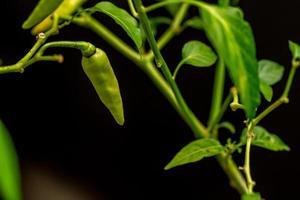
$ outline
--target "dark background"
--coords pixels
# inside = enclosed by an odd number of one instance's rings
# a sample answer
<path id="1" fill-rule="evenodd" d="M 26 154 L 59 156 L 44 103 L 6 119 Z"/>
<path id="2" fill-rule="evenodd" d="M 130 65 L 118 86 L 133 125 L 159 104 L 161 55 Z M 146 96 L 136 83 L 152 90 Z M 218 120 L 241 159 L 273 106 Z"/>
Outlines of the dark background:
<path id="1" fill-rule="evenodd" d="M 91 32 L 72 25 L 61 31 L 61 35 L 51 38 L 51 40 L 84 40 L 92 42 L 107 52 L 118 78 L 123 98 L 126 120 L 125 127 L 118 127 L 99 100 L 80 66 L 81 55 L 77 50 L 61 49 L 57 51 L 64 54 L 65 60 L 64 64 L 48 63 L 40 63 L 27 68 L 24 74 L 16 74 L 0 75 L 0 116 L 12 134 L 20 159 L 26 200 L 45 199 L 88 199 L 136 200 L 171 199 L 175 200 L 224 199 L 239 199 L 237 193 L 229 186 L 227 178 L 214 159 L 206 159 L 197 164 L 183 166 L 170 171 L 164 171 L 163 168 L 177 151 L 193 139 L 192 133 L 168 103 L 142 72 Z M 292 149 L 290 153 L 283 152 L 275 153 L 253 147 L 252 164 L 253 176 L 257 183 L 256 190 L 261 192 L 264 197 L 271 200 L 294 199 L 298 196 L 298 183 L 300 168 L 298 160 L 300 151 L 299 142 L 299 122 L 300 80 L 297 74 L 294 86 L 290 94 L 290 104 L 279 108 L 261 123 L 270 131 L 278 134 Z M 287 76 L 291 58 L 288 48 L 288 40 L 300 42 L 299 14 L 300 2 L 296 0 L 279 1 L 265 0 L 242 0 L 240 5 L 244 9 L 245 17 L 252 24 L 257 44 L 258 59 L 265 58 L 274 60 L 286 66 L 285 81 Z M 0 48 L 0 57 L 5 65 L 14 63 L 29 50 L 36 39 L 28 32 L 21 29 L 21 25 L 37 1 L 6 0 L 1 3 L 0 18 L 1 27 Z M 214 68 L 196 69 L 187 66 L 178 76 L 178 83 L 187 101 L 201 120 L 205 121 L 209 109 Z M 206 40 L 201 32 L 188 29 L 162 52 L 172 67 L 180 60 L 180 50 L 183 44 L 192 39 Z M 227 113 L 226 117 L 234 121 L 240 131 L 242 127 L 243 113 Z M 280 95 L 284 85 L 284 82 L 274 87 L 275 98 Z M 130 42 L 118 27 L 112 25 L 114 30 Z M 103 17 L 104 23 L 113 24 L 109 19 Z M 126 6 L 126 1 L 121 1 L 116 4 Z M 242 160 L 238 158 L 238 163 L 242 166 Z M 97 1 L 89 1 L 91 5 Z"/>

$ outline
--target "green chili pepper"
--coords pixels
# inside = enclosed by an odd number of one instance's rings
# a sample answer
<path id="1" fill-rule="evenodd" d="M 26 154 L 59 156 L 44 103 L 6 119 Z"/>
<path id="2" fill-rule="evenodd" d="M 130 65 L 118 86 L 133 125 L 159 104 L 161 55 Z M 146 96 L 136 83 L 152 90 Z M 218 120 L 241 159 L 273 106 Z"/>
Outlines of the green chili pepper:
<path id="1" fill-rule="evenodd" d="M 63 0 L 40 0 L 36 7 L 35 7 L 33 11 L 27 19 L 22 25 L 23 29 L 28 29 L 34 26 L 43 20 L 50 14 L 60 5 Z"/>
<path id="2" fill-rule="evenodd" d="M 33 35 L 37 35 L 39 33 L 44 32 L 51 28 L 53 21 L 52 17 L 50 17 L 54 14 L 57 16 L 68 16 L 74 13 L 86 0 L 64 0 L 59 6 L 57 9 L 52 12 L 48 14 L 48 17 L 44 18 L 44 20 L 39 23 L 33 28 L 31 32 Z"/>
<path id="3" fill-rule="evenodd" d="M 100 99 L 103 103 L 109 110 L 118 124 L 123 126 L 124 122 L 124 117 L 122 100 L 117 79 L 112 68 L 108 58 L 105 52 L 97 48 L 95 52 L 92 56 L 87 57 L 84 55 L 82 59 L 82 66 L 84 71 L 88 77 L 95 89 Z"/>

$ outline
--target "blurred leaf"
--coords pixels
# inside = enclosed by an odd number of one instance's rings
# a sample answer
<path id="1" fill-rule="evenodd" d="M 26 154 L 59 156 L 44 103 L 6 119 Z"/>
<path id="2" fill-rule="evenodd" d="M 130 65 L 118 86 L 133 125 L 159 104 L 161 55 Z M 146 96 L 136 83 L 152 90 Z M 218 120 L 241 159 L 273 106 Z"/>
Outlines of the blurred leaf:
<path id="1" fill-rule="evenodd" d="M 230 5 L 230 0 L 218 0 L 218 4 L 223 7 L 225 7 Z"/>
<path id="2" fill-rule="evenodd" d="M 216 61 L 217 57 L 210 47 L 203 43 L 199 41 L 197 41 L 193 40 L 195 41 L 190 41 L 186 43 L 183 47 L 182 52 L 182 59 L 181 63 L 187 64 L 190 65 L 197 67 L 207 67 L 213 65 Z"/>
<path id="3" fill-rule="evenodd" d="M 284 71 L 284 67 L 281 65 L 273 61 L 264 59 L 259 61 L 259 66 L 258 71 L 260 80 L 269 85 L 273 85 L 281 80 L 283 76 Z"/>
<path id="4" fill-rule="evenodd" d="M 289 41 L 289 47 L 292 54 L 294 60 L 299 59 L 300 59 L 300 45 L 291 41 Z"/>
<path id="5" fill-rule="evenodd" d="M 1 196 L 6 200 L 22 200 L 20 176 L 18 160 L 16 152 L 11 138 L 2 121 L 0 121 L 0 188 Z"/>
<path id="6" fill-rule="evenodd" d="M 262 199 L 260 194 L 258 193 L 253 193 L 249 194 L 245 194 L 242 196 L 242 200 L 261 200 Z"/>
<path id="7" fill-rule="evenodd" d="M 140 49 L 143 43 L 142 38 L 141 31 L 135 18 L 130 15 L 127 11 L 116 6 L 110 2 L 104 1 L 102 1 L 90 9 L 93 12 L 97 12 L 95 11 L 101 12 L 109 16 L 118 24 L 125 30 L 129 37 L 133 40 L 137 47 L 138 48 Z"/>
<path id="8" fill-rule="evenodd" d="M 177 153 L 170 163 L 165 167 L 165 170 L 171 169 L 171 168 L 182 165 L 199 161 L 204 158 L 214 156 L 220 153 L 224 150 L 224 147 L 216 140 L 211 138 L 207 138 L 205 139 L 201 139 L 194 141 L 187 145 Z"/>
<path id="9" fill-rule="evenodd" d="M 24 29 L 29 29 L 36 25 L 46 18 L 47 17 L 60 5 L 63 0 L 40 0 L 30 15 L 23 24 L 22 27 Z"/>
<path id="10" fill-rule="evenodd" d="M 290 149 L 277 135 L 269 133 L 267 130 L 260 126 L 256 126 L 253 131 L 254 133 L 254 137 L 252 141 L 252 144 L 259 147 L 267 149 L 273 151 L 289 151 Z M 245 128 L 241 136 L 241 143 L 246 144 L 247 138 L 247 132 Z"/>
<path id="11" fill-rule="evenodd" d="M 233 124 L 229 122 L 223 122 L 219 124 L 218 127 L 219 128 L 224 128 L 228 130 L 233 134 L 237 131 L 236 130 Z"/>
<path id="12" fill-rule="evenodd" d="M 203 28 L 203 22 L 201 18 L 199 17 L 193 17 L 189 19 L 184 23 L 184 25 L 182 26 L 186 27 L 190 27 L 198 30 L 202 30 Z"/>
<path id="13" fill-rule="evenodd" d="M 264 97 L 268 102 L 271 102 L 273 95 L 273 91 L 272 87 L 267 84 L 263 81 L 261 81 L 260 84 L 260 90 Z"/>
<path id="14" fill-rule="evenodd" d="M 208 37 L 225 63 L 229 71 L 230 76 L 238 90 L 241 98 L 241 103 L 244 105 L 247 117 L 251 119 L 255 116 L 256 110 L 260 102 L 258 68 L 258 64 L 256 58 L 255 42 L 250 25 L 237 13 L 241 13 L 238 8 L 226 7 L 219 7 L 207 4 L 204 5 L 201 11 L 204 23 L 205 30 Z"/>

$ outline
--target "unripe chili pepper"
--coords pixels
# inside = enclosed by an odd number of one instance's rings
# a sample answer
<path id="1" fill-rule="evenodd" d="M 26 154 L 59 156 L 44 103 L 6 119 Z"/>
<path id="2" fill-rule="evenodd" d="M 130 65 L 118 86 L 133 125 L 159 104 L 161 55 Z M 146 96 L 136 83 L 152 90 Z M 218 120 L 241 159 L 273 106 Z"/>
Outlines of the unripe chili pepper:
<path id="1" fill-rule="evenodd" d="M 39 2 L 30 15 L 27 19 L 23 24 L 22 26 L 24 29 L 28 29 L 34 26 L 40 22 L 44 19 L 50 14 L 61 4 L 63 0 L 40 0 Z"/>
<path id="2" fill-rule="evenodd" d="M 97 48 L 94 54 L 88 57 L 88 56 L 83 55 L 82 62 L 82 66 L 85 73 L 88 77 L 95 89 L 100 99 L 103 103 L 109 110 L 118 124 L 123 126 L 124 120 L 123 105 L 121 96 L 117 79 L 112 68 L 108 58 L 105 52 Z"/>

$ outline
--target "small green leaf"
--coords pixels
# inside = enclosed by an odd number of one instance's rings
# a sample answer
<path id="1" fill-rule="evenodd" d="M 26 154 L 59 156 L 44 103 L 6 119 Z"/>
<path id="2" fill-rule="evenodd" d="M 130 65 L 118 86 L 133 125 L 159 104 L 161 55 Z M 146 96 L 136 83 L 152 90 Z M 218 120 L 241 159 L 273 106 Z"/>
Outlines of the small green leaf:
<path id="1" fill-rule="evenodd" d="M 63 0 L 40 0 L 30 15 L 23 24 L 22 27 L 24 29 L 29 29 L 34 26 L 36 25 L 43 20 L 48 16 L 60 5 Z"/>
<path id="2" fill-rule="evenodd" d="M 182 50 L 182 62 L 185 64 L 191 65 L 197 67 L 207 67 L 213 65 L 216 61 L 217 57 L 210 47 L 209 47 L 205 44 L 199 41 L 188 41 L 184 46 Z"/>
<path id="3" fill-rule="evenodd" d="M 264 97 L 268 102 L 271 102 L 273 95 L 273 91 L 272 87 L 267 84 L 263 81 L 260 81 L 260 90 Z"/>
<path id="4" fill-rule="evenodd" d="M 221 123 L 216 127 L 220 128 L 224 128 L 228 130 L 233 134 L 237 131 L 236 130 L 233 124 L 229 122 L 223 122 Z"/>
<path id="5" fill-rule="evenodd" d="M 244 105 L 247 117 L 251 119 L 255 116 L 257 107 L 260 103 L 258 68 L 258 63 L 256 57 L 256 49 L 253 34 L 250 25 L 242 18 L 240 9 L 231 7 L 219 7 L 207 4 L 200 6 L 204 24 L 204 28 L 208 37 L 220 56 L 224 61 L 229 71 L 230 76 L 234 84 L 238 89 L 242 104 Z"/>
<path id="6" fill-rule="evenodd" d="M 245 194 L 242 196 L 242 200 L 261 200 L 262 199 L 260 194 L 258 193 L 253 193 L 249 194 Z"/>
<path id="7" fill-rule="evenodd" d="M 273 151 L 289 151 L 290 149 L 277 135 L 269 133 L 267 130 L 260 126 L 257 126 L 253 129 L 254 137 L 252 141 L 252 144 L 259 147 L 267 149 Z M 247 132 L 245 128 L 241 136 L 241 143 L 246 144 L 247 138 Z"/>
<path id="8" fill-rule="evenodd" d="M 90 9 L 93 12 L 97 12 L 95 11 L 101 12 L 109 16 L 118 24 L 125 30 L 128 35 L 134 42 L 136 46 L 140 49 L 143 43 L 142 38 L 141 31 L 135 18 L 130 15 L 127 11 L 116 6 L 110 2 L 104 1 L 102 1 Z"/>
<path id="9" fill-rule="evenodd" d="M 0 121 L 0 193 L 4 200 L 20 200 L 22 199 L 20 178 L 18 160 L 16 152 L 11 138 L 2 121 Z"/>
<path id="10" fill-rule="evenodd" d="M 207 157 L 211 157 L 216 155 L 220 153 L 224 150 L 224 147 L 217 140 L 209 138 L 205 138 L 207 139 L 201 139 L 194 141 L 187 145 L 177 153 L 170 163 L 165 167 L 165 170 L 171 169 L 171 168 L 182 165 L 199 161 L 204 158 Z"/>
<path id="11" fill-rule="evenodd" d="M 189 19 L 185 22 L 183 26 L 186 27 L 190 27 L 198 30 L 202 30 L 203 28 L 203 22 L 201 18 L 196 16 L 197 17 L 193 17 Z"/>
<path id="12" fill-rule="evenodd" d="M 289 41 L 289 47 L 292 54 L 294 60 L 299 59 L 300 59 L 300 45 L 291 41 Z"/>
<path id="13" fill-rule="evenodd" d="M 284 67 L 281 65 L 273 61 L 264 59 L 259 61 L 259 66 L 258 71 L 260 80 L 269 85 L 273 85 L 281 80 L 283 76 L 284 71 Z"/>

